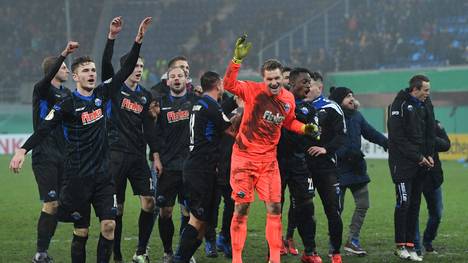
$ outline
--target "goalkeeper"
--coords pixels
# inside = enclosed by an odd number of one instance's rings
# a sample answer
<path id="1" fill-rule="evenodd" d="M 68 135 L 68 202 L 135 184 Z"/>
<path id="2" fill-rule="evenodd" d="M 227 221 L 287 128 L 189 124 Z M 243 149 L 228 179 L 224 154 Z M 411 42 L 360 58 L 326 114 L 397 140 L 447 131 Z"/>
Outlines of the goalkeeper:
<path id="1" fill-rule="evenodd" d="M 242 252 L 246 237 L 247 229 L 247 218 L 249 206 L 254 199 L 254 189 L 257 190 L 259 198 L 265 202 L 267 210 L 266 235 L 270 251 L 270 262 L 276 263 L 280 262 L 281 234 L 281 182 L 276 154 L 276 149 L 281 133 L 281 126 L 298 134 L 309 134 L 313 136 L 317 136 L 318 127 L 313 124 L 304 124 L 296 120 L 294 96 L 282 86 L 282 66 L 280 62 L 271 59 L 264 62 L 261 69 L 263 82 L 241 81 L 237 80 L 237 75 L 242 61 L 247 55 L 252 45 L 246 41 L 246 34 L 237 40 L 233 60 L 228 66 L 224 80 L 224 89 L 238 96 L 245 102 L 243 118 L 233 148 L 230 182 L 233 190 L 232 195 L 235 205 L 231 226 L 231 237 L 233 258 L 232 263 L 242 262 Z"/>

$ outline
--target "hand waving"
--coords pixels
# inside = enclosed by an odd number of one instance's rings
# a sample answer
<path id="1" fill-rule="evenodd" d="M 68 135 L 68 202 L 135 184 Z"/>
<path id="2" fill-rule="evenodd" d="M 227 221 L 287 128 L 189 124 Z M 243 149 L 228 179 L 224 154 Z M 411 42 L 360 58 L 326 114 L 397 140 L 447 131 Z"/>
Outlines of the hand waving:
<path id="1" fill-rule="evenodd" d="M 121 16 L 120 16 L 113 18 L 113 19 L 110 24 L 109 29 L 108 39 L 115 39 L 116 37 L 122 29 L 123 25 L 123 21 Z"/>
<path id="2" fill-rule="evenodd" d="M 250 42 L 246 42 L 247 36 L 247 34 L 244 34 L 244 35 L 237 39 L 235 46 L 233 61 L 234 63 L 238 63 L 238 64 L 242 63 L 242 61 L 248 54 L 252 46 L 252 43 Z"/>
<path id="3" fill-rule="evenodd" d="M 144 35 L 146 32 L 149 26 L 152 22 L 152 17 L 146 17 L 140 24 L 136 38 L 135 37 L 135 42 L 140 43 L 141 45 Z"/>

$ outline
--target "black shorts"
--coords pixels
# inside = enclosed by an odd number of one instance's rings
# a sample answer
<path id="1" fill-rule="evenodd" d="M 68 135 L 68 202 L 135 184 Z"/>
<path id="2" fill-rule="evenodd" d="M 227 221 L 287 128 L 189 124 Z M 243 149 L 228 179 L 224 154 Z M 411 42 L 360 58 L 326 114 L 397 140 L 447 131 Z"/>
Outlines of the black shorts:
<path id="1" fill-rule="evenodd" d="M 217 176 L 216 167 L 207 167 L 203 170 L 196 170 L 192 169 L 188 170 L 184 170 L 184 179 L 185 185 L 187 192 L 187 202 L 190 213 L 194 215 L 199 220 L 212 223 L 208 221 L 211 219 L 213 211 L 215 205 L 216 195 L 215 186 L 216 188 L 216 178 Z"/>
<path id="2" fill-rule="evenodd" d="M 183 178 L 182 171 L 173 171 L 163 170 L 163 172 L 158 179 L 157 184 L 157 190 L 156 205 L 159 207 L 174 207 L 176 196 L 178 199 L 179 203 L 184 204 L 185 198 L 184 183 Z"/>
<path id="3" fill-rule="evenodd" d="M 76 229 L 77 228 L 88 228 L 90 224 L 91 206 L 92 205 L 95 211 L 95 215 L 101 220 L 114 220 L 117 212 L 117 202 L 115 192 L 115 184 L 111 177 L 103 174 L 99 174 L 92 177 L 82 178 L 84 177 L 69 177 L 64 181 L 59 200 L 59 213 L 58 220 L 64 222 L 73 222 Z"/>
<path id="4" fill-rule="evenodd" d="M 152 181 L 151 172 L 147 162 L 145 156 L 139 156 L 122 152 L 115 151 L 111 151 L 110 158 L 110 168 L 111 174 L 115 180 L 117 199 L 118 204 L 124 203 L 127 183 L 127 179 L 130 181 L 134 195 L 149 196 L 154 196 L 154 189 Z"/>
<path id="5" fill-rule="evenodd" d="M 287 185 L 292 196 L 295 200 L 302 201 L 313 198 L 315 191 L 315 187 L 310 173 L 305 162 L 297 161 L 299 160 L 284 161 L 280 167 L 282 187 L 283 190 Z"/>
<path id="6" fill-rule="evenodd" d="M 58 200 L 58 195 L 60 191 L 61 184 L 61 180 L 64 169 L 64 160 L 60 159 L 50 160 L 52 159 L 33 158 L 32 167 L 34 174 L 38 187 L 40 200 L 44 202 L 50 202 Z"/>

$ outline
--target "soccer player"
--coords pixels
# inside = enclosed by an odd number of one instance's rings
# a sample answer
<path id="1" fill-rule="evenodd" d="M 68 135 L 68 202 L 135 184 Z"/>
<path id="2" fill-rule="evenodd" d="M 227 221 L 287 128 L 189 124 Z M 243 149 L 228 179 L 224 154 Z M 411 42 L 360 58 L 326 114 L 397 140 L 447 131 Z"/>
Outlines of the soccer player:
<path id="1" fill-rule="evenodd" d="M 344 87 L 330 88 L 330 94 L 329 98 L 341 106 L 344 113 L 346 123 L 347 131 L 345 143 L 336 151 L 338 162 L 339 180 L 341 192 L 340 199 L 341 207 L 341 211 L 343 211 L 345 195 L 347 189 L 351 189 L 355 204 L 355 208 L 349 228 L 349 238 L 344 246 L 344 250 L 350 253 L 358 255 L 366 255 L 367 253 L 360 245 L 359 235 L 369 206 L 369 194 L 367 185 L 370 181 L 364 156 L 361 150 L 361 137 L 381 146 L 386 150 L 387 148 L 387 138 L 371 126 L 357 109 L 353 92 L 348 88 Z"/>
<path id="2" fill-rule="evenodd" d="M 242 60 L 247 56 L 252 44 L 246 41 L 246 34 L 237 40 L 233 58 L 227 69 L 224 79 L 224 88 L 237 96 L 245 102 L 244 113 L 233 149 L 231 168 L 231 175 L 232 197 L 235 202 L 235 209 L 231 224 L 231 239 L 233 255 L 232 262 L 237 263 L 242 262 L 242 253 L 247 231 L 247 218 L 249 205 L 254 199 L 254 189 L 258 191 L 259 198 L 266 203 L 267 214 L 266 235 L 270 251 L 270 262 L 276 263 L 280 261 L 280 250 L 282 242 L 281 233 L 281 184 L 276 153 L 276 149 L 283 126 L 299 134 L 312 133 L 319 129 L 314 124 L 303 124 L 295 119 L 295 104 L 293 95 L 282 87 L 282 64 L 275 60 L 267 60 L 262 66 L 261 70 L 263 83 L 236 80 Z"/>
<path id="3" fill-rule="evenodd" d="M 173 262 L 180 263 L 188 263 L 190 259 L 200 245 L 204 236 L 207 224 L 212 218 L 212 210 L 214 209 L 215 191 L 217 172 L 217 168 L 219 161 L 219 146 L 222 134 L 231 126 L 229 119 L 225 116 L 218 101 L 221 97 L 223 93 L 223 84 L 221 78 L 217 73 L 208 71 L 202 75 L 200 82 L 203 90 L 203 95 L 193 107 L 190 117 L 190 152 L 188 157 L 184 164 L 184 170 L 183 170 L 187 193 L 190 213 L 190 220 L 182 232 L 178 249 Z"/>
<path id="4" fill-rule="evenodd" d="M 322 262 L 320 258 L 317 254 L 315 243 L 314 204 L 313 206 L 314 187 L 311 175 L 308 169 L 306 161 L 306 147 L 307 143 L 304 136 L 283 129 L 281 139 L 283 146 L 283 152 L 278 153 L 280 165 L 281 177 L 283 187 L 288 186 L 291 196 L 291 207 L 287 218 L 294 218 L 304 245 L 304 252 L 301 258 L 301 262 L 312 263 Z M 295 68 L 291 70 L 289 77 L 290 91 L 293 94 L 296 101 L 296 118 L 303 123 L 311 123 L 315 121 L 316 117 L 316 112 L 312 105 L 304 101 L 306 94 L 310 91 L 311 79 L 308 69 L 302 68 Z M 288 247 L 290 252 L 292 247 Z M 289 239 L 289 245 L 292 239 Z"/>
<path id="5" fill-rule="evenodd" d="M 430 93 L 430 81 L 425 75 L 415 75 L 410 79 L 408 88 L 399 92 L 389 108 L 388 112 L 389 160 L 389 166 L 397 197 L 394 215 L 395 230 L 396 256 L 414 261 L 422 261 L 414 249 L 414 241 L 424 179 L 428 169 L 432 169 L 434 165 L 434 147 L 435 133 L 434 129 L 435 121 L 432 104 L 428 98 Z"/>
<path id="6" fill-rule="evenodd" d="M 288 211 L 286 239 L 283 240 L 283 244 L 280 251 L 280 255 L 286 255 L 288 252 L 292 255 L 298 255 L 298 250 L 293 239 L 294 229 L 295 231 L 296 225 L 294 215 L 294 206 L 292 205 L 294 201 L 290 191 L 290 205 Z M 288 90 L 292 89 L 291 88 L 290 81 L 289 77 L 290 77 L 291 68 L 285 66 L 282 71 L 283 79 L 282 86 Z M 282 137 L 281 136 L 278 145 L 278 161 L 280 172 L 281 177 L 283 178 L 282 167 L 283 162 L 281 160 L 281 156 L 283 152 L 287 151 L 287 149 L 284 149 Z M 285 188 L 288 184 L 284 184 L 282 179 L 282 203 L 281 201 L 282 210 L 283 212 L 284 202 L 284 198 Z"/>
<path id="7" fill-rule="evenodd" d="M 426 253 L 430 253 L 437 254 L 437 253 L 432 244 L 437 235 L 437 231 L 441 221 L 443 209 L 442 195 L 443 171 L 438 152 L 445 152 L 449 150 L 451 146 L 451 142 L 445 130 L 440 122 L 436 119 L 435 132 L 436 137 L 435 140 L 434 167 L 428 171 L 426 177 L 423 188 L 423 194 L 427 204 L 428 214 L 429 216 L 424 233 L 422 243 Z M 415 248 L 419 255 L 422 255 L 420 240 L 419 225 L 417 222 L 416 227 Z"/>
<path id="8" fill-rule="evenodd" d="M 144 35 L 151 21 L 150 16 L 142 21 L 128 58 L 121 70 L 115 74 L 114 78 L 96 87 L 96 71 L 94 62 L 88 57 L 79 57 L 75 59 L 72 65 L 73 78 L 77 86 L 72 95 L 55 105 L 45 118 L 43 123 L 16 153 L 10 164 L 10 168 L 15 172 L 20 172 L 26 153 L 40 143 L 59 124 L 63 125 L 66 142 L 66 151 L 63 184 L 60 194 L 59 209 L 59 219 L 63 221 L 70 221 L 74 223 L 73 239 L 71 246 L 71 263 L 79 263 L 86 262 L 86 243 L 88 236 L 91 208 L 92 204 L 95 212 L 101 223 L 101 232 L 97 249 L 97 262 L 109 262 L 113 244 L 114 234 L 116 205 L 114 183 L 109 171 L 108 162 L 108 150 L 105 105 L 111 96 L 118 93 L 123 83 L 131 74 L 135 67 Z"/>
<path id="9" fill-rule="evenodd" d="M 137 251 L 131 260 L 136 263 L 149 262 L 149 257 L 146 252 L 147 246 L 153 227 L 155 219 L 155 210 L 154 192 L 151 173 L 146 160 L 146 148 L 147 142 L 153 152 L 157 152 L 154 128 L 154 120 L 149 109 L 152 98 L 151 93 L 145 89 L 139 84 L 144 66 L 144 60 L 139 56 L 134 71 L 125 81 L 121 87 L 120 92 L 111 96 L 110 104 L 109 129 L 110 159 L 110 171 L 116 183 L 117 206 L 116 225 L 114 239 L 114 262 L 122 262 L 121 244 L 122 225 L 127 179 L 131 183 L 134 194 L 139 196 L 141 207 L 138 223 L 139 235 Z M 121 30 L 123 21 L 121 17 L 117 17 L 112 20 L 105 49 L 103 54 L 102 69 L 103 79 L 113 78 L 113 67 L 111 61 L 113 53 L 114 41 Z M 154 162 L 154 167 L 158 172 L 161 168 L 161 163 Z M 129 55 L 125 55 L 120 59 L 121 67 Z"/>
<path id="10" fill-rule="evenodd" d="M 189 124 L 190 112 L 194 103 L 198 100 L 198 97 L 187 91 L 187 76 L 185 71 L 179 67 L 173 67 L 168 70 L 167 84 L 170 89 L 170 93 L 162 97 L 159 102 L 160 108 L 160 112 L 157 119 L 156 127 L 156 131 L 158 143 L 158 150 L 157 154 L 153 156 L 155 161 L 162 163 L 163 172 L 159 171 L 158 176 L 157 194 L 156 203 L 160 210 L 158 221 L 160 236 L 164 249 L 163 262 L 172 262 L 173 252 L 172 245 L 172 241 L 174 233 L 174 226 L 172 218 L 172 213 L 176 198 L 177 197 L 180 204 L 183 215 L 181 217 L 181 231 L 189 220 L 189 215 L 188 211 L 183 204 L 185 199 L 184 192 L 184 184 L 182 170 L 184 161 L 187 157 L 189 153 Z"/>
<path id="11" fill-rule="evenodd" d="M 328 228 L 330 240 L 330 253 L 333 263 L 341 263 L 340 249 L 342 241 L 342 233 L 343 229 L 340 211 L 340 201 L 339 203 L 340 190 L 338 182 L 338 173 L 336 165 L 336 152 L 346 139 L 346 127 L 343 113 L 339 105 L 334 102 L 327 99 L 322 95 L 323 89 L 323 78 L 319 72 L 311 72 L 310 75 L 312 79 L 309 95 L 313 100 L 309 102 L 314 107 L 317 112 L 318 124 L 321 130 L 319 141 L 311 140 L 308 145 L 307 163 L 316 189 L 319 193 L 328 222 Z"/>
<path id="12" fill-rule="evenodd" d="M 38 187 L 40 199 L 43 202 L 40 216 L 37 225 L 37 240 L 36 247 L 37 251 L 32 260 L 33 263 L 45 263 L 52 262 L 52 258 L 48 255 L 47 251 L 51 240 L 55 232 L 57 221 L 56 216 L 58 204 L 58 198 L 63 170 L 64 137 L 61 127 L 57 127 L 46 139 L 35 148 L 32 154 L 32 166 Z M 36 131 L 54 105 L 70 95 L 70 90 L 64 87 L 63 84 L 68 79 L 69 71 L 64 61 L 69 54 L 74 52 L 78 48 L 79 43 L 70 41 L 58 57 L 48 57 L 43 60 L 42 65 L 44 73 L 44 77 L 34 85 L 32 105 L 33 103 L 33 123 L 34 131 Z"/>
<path id="13" fill-rule="evenodd" d="M 185 56 L 176 56 L 169 60 L 167 65 L 167 69 L 176 68 L 181 68 L 185 73 L 187 79 L 186 84 L 188 91 L 192 91 L 194 88 L 191 83 L 190 74 L 190 68 L 188 60 Z M 162 77 L 160 82 L 152 87 L 151 90 L 152 93 L 155 98 L 158 99 L 169 94 L 170 90 L 168 83 L 167 84 L 168 78 L 168 70 Z"/>

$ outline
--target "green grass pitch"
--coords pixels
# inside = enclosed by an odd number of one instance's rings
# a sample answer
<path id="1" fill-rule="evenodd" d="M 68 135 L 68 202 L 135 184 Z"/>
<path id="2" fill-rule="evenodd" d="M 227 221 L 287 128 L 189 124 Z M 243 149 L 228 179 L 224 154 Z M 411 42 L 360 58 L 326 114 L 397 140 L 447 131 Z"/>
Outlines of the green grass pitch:
<path id="1" fill-rule="evenodd" d="M 30 262 L 35 249 L 36 225 L 41 205 L 38 199 L 37 188 L 31 169 L 29 156 L 20 175 L 15 175 L 8 171 L 8 164 L 11 156 L 0 156 L 0 263 Z M 423 262 L 468 262 L 468 169 L 455 162 L 444 162 L 445 182 L 443 186 L 444 214 L 438 237 L 433 244 L 438 251 L 440 255 L 426 255 Z M 389 175 L 387 162 L 383 160 L 370 160 L 368 164 L 372 181 L 369 186 L 371 198 L 371 205 L 361 235 L 361 243 L 370 254 L 366 257 L 359 257 L 344 255 L 343 262 L 401 262 L 393 254 L 393 226 L 394 188 Z M 251 209 L 248 225 L 248 235 L 244 252 L 244 262 L 253 263 L 266 261 L 266 244 L 264 235 L 265 215 L 264 205 L 257 200 Z M 137 240 L 137 218 L 139 210 L 139 201 L 128 192 L 127 202 L 125 209 L 123 239 L 122 243 L 124 255 L 129 262 L 133 254 Z M 72 228 L 71 224 L 59 224 L 49 250 L 56 262 L 70 262 L 69 256 Z M 318 250 L 325 262 L 330 262 L 326 257 L 328 243 L 326 222 L 319 198 L 314 198 L 317 217 L 317 238 Z M 87 248 L 89 262 L 95 262 L 95 252 L 99 230 L 98 222 L 93 218 Z M 156 226 L 150 242 L 150 253 L 152 262 L 160 262 L 162 250 Z M 353 206 L 352 197 L 348 192 L 343 216 L 344 226 L 343 238 L 347 239 L 347 232 Z M 203 246 L 196 253 L 197 262 L 231 262 L 221 256 L 215 259 L 205 258 Z M 423 200 L 420 219 L 422 226 L 428 216 Z M 300 262 L 299 257 L 284 256 L 281 262 Z M 178 231 L 178 209 L 175 210 L 176 232 Z M 302 248 L 297 230 L 295 236 L 296 243 Z M 179 238 L 174 236 L 174 249 Z M 285 209 L 290 205 L 287 201 Z"/>

